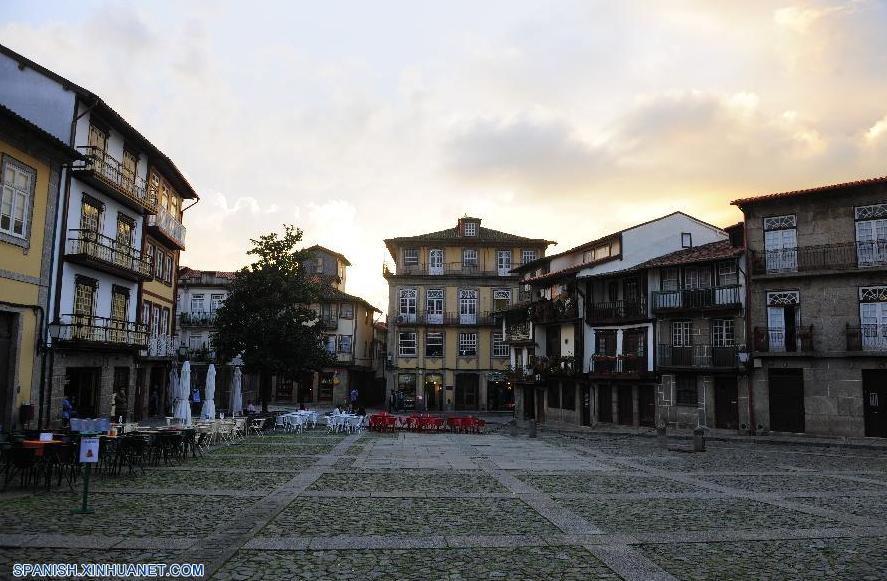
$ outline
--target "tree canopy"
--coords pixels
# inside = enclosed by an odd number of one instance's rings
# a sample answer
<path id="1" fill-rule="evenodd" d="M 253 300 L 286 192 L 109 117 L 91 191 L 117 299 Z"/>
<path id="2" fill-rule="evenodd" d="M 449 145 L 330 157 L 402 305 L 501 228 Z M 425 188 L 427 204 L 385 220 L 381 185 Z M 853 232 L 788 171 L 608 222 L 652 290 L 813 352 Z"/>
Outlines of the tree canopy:
<path id="1" fill-rule="evenodd" d="M 270 395 L 270 375 L 297 377 L 304 370 L 319 369 L 332 361 L 324 346 L 320 318 L 310 305 L 318 303 L 324 288 L 321 283 L 301 266 L 310 258 L 306 252 L 297 248 L 302 239 L 302 231 L 291 225 L 284 225 L 284 234 L 271 233 L 250 241 L 253 247 L 247 252 L 257 260 L 235 273 L 228 296 L 216 314 L 214 345 L 218 356 L 225 361 L 240 355 L 247 370 L 262 375 L 262 402 L 266 405 Z"/>

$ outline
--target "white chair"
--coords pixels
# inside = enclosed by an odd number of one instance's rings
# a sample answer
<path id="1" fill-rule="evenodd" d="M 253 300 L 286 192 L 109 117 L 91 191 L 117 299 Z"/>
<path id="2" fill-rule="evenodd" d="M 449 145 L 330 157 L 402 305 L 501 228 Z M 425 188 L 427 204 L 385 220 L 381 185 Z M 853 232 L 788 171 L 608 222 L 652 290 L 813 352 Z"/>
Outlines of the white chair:
<path id="1" fill-rule="evenodd" d="M 234 421 L 235 425 L 233 433 L 233 438 L 242 438 L 246 436 L 247 422 L 247 417 L 237 417 Z"/>
<path id="2" fill-rule="evenodd" d="M 250 421 L 248 429 L 249 433 L 259 436 L 263 436 L 263 431 L 265 420 L 260 418 L 255 418 Z"/>
<path id="3" fill-rule="evenodd" d="M 287 424 L 286 417 L 282 415 L 275 416 L 275 424 L 274 428 L 276 432 L 278 428 L 284 429 L 282 430 L 287 431 Z"/>

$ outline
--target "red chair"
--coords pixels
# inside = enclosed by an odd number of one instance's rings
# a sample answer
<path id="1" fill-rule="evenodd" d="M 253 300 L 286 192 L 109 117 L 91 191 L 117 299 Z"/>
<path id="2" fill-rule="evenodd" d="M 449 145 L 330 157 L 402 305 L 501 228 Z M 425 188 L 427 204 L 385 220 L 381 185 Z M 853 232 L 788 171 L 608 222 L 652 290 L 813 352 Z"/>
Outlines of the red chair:
<path id="1" fill-rule="evenodd" d="M 475 420 L 475 429 L 476 433 L 483 433 L 485 427 L 485 423 L 486 423 L 484 419 L 479 418 Z"/>

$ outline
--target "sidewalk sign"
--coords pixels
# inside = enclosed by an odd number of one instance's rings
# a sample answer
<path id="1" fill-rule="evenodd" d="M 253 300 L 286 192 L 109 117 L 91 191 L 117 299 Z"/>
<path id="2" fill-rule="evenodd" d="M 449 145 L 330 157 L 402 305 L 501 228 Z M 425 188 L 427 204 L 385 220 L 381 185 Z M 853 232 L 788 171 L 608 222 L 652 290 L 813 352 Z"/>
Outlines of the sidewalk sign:
<path id="1" fill-rule="evenodd" d="M 72 510 L 73 513 L 80 514 L 89 514 L 95 512 L 88 507 L 88 497 L 89 483 L 92 465 L 99 462 L 99 438 L 94 434 L 82 433 L 80 448 L 80 463 L 85 464 L 84 472 L 82 504 L 80 508 Z"/>

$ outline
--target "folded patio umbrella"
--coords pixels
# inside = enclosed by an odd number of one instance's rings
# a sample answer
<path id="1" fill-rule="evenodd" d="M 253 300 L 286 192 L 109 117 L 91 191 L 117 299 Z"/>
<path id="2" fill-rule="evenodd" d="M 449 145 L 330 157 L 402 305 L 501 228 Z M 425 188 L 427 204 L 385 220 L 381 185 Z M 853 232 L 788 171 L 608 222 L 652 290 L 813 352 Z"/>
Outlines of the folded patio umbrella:
<path id="1" fill-rule="evenodd" d="M 175 411 L 175 400 L 178 396 L 178 372 L 174 366 L 170 369 L 169 376 L 169 380 L 167 390 L 167 404 L 170 415 L 174 415 Z"/>
<path id="2" fill-rule="evenodd" d="M 204 400 L 201 413 L 201 417 L 205 419 L 215 419 L 215 406 L 214 402 L 216 375 L 216 370 L 214 364 L 210 364 L 207 370 L 206 382 L 205 387 Z"/>
<path id="3" fill-rule="evenodd" d="M 186 425 L 191 425 L 191 411 L 189 399 L 190 391 L 190 361 L 185 361 L 182 367 L 179 379 L 179 389 L 176 402 L 174 417 L 181 420 Z"/>
<path id="4" fill-rule="evenodd" d="M 230 407 L 231 415 L 233 416 L 238 414 L 242 414 L 243 410 L 242 399 L 242 374 L 240 368 L 236 367 L 234 372 L 232 384 Z"/>

